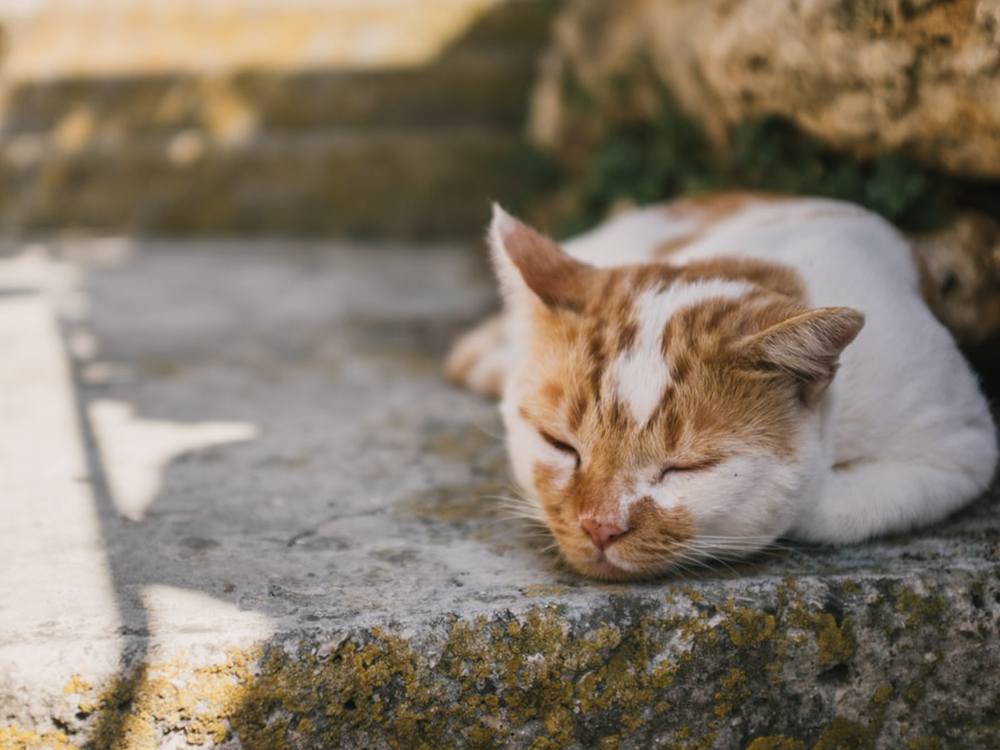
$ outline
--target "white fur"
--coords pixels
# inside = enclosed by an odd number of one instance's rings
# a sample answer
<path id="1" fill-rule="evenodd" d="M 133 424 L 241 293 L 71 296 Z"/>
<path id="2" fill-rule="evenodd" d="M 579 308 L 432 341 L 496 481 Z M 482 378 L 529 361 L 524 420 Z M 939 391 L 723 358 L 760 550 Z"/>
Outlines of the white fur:
<path id="1" fill-rule="evenodd" d="M 939 520 L 983 491 L 994 473 L 997 457 L 995 426 L 974 376 L 948 334 L 925 307 L 908 246 L 889 224 L 863 209 L 827 200 L 788 200 L 756 204 L 707 227 L 693 243 L 669 257 L 672 264 L 723 256 L 759 258 L 792 266 L 805 282 L 810 306 L 852 306 L 864 312 L 867 324 L 841 357 L 841 367 L 821 407 L 801 424 L 798 455 L 786 462 L 787 474 L 771 482 L 767 476 L 780 467 L 766 460 L 755 468 L 744 467 L 738 484 L 718 466 L 688 489 L 679 485 L 672 499 L 656 499 L 661 505 L 682 502 L 695 514 L 698 534 L 786 534 L 807 540 L 846 543 Z M 663 211 L 645 210 L 617 219 L 582 239 L 565 244 L 567 251 L 594 264 L 604 266 L 653 260 L 662 240 L 689 231 L 690 220 L 680 224 Z M 650 393 L 641 389 L 645 365 L 636 360 L 615 365 L 620 390 L 637 415 L 645 415 L 666 379 L 657 371 L 649 378 Z M 642 302 L 647 330 L 661 329 L 669 314 Z M 758 488 L 734 505 L 734 499 L 750 487 Z M 520 452 L 512 439 L 512 456 Z"/>
<path id="2" fill-rule="evenodd" d="M 683 237 L 695 229 L 699 223 L 694 219 L 664 221 L 664 210 L 660 207 L 649 207 L 628 212 L 612 218 L 600 226 L 574 238 L 562 246 L 575 257 L 598 267 L 608 267 L 647 262 L 651 250 L 663 244 Z"/>
<path id="3" fill-rule="evenodd" d="M 633 491 L 622 496 L 619 511 L 622 518 L 627 518 L 629 506 L 642 497 L 652 497 L 658 506 L 667 509 L 686 508 L 696 520 L 697 532 L 694 542 L 702 556 L 721 557 L 762 547 L 778 538 L 796 517 L 797 505 L 794 498 L 803 486 L 809 483 L 808 468 L 809 461 L 782 461 L 771 455 L 760 455 L 751 459 L 745 456 L 736 456 L 704 471 L 678 473 L 661 482 L 639 482 Z M 606 552 L 609 562 L 625 570 L 631 570 L 615 554 L 615 549 L 612 545 Z"/>
<path id="4" fill-rule="evenodd" d="M 546 465 L 559 471 L 559 479 L 564 482 L 569 482 L 572 478 L 572 467 L 567 457 L 556 457 L 553 452 L 555 449 L 548 445 L 535 428 L 524 419 L 519 412 L 520 397 L 518 391 L 518 383 L 516 379 L 508 379 L 501 403 L 501 410 L 506 428 L 506 441 L 514 477 L 521 486 L 530 492 L 534 493 L 533 469 L 536 461 L 540 461 Z"/>
<path id="5" fill-rule="evenodd" d="M 639 295 L 634 304 L 635 315 L 640 327 L 635 346 L 617 357 L 609 371 L 611 389 L 629 408 L 635 421 L 641 426 L 648 422 L 670 382 L 669 364 L 663 356 L 662 339 L 667 322 L 682 309 L 714 298 L 739 298 L 751 290 L 745 283 L 721 280 L 674 284 L 662 292 L 648 291 Z"/>

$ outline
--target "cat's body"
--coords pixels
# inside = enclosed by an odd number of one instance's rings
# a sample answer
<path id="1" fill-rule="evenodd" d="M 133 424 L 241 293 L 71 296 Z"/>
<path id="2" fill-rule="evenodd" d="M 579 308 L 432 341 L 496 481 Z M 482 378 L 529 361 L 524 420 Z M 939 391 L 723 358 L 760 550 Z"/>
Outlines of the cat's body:
<path id="1" fill-rule="evenodd" d="M 572 565 L 588 574 L 610 579 L 654 575 L 687 561 L 752 552 L 781 537 L 836 543 L 851 542 L 936 521 L 975 497 L 989 484 L 997 459 L 995 428 L 976 381 L 948 334 L 923 302 L 910 248 L 892 227 L 864 209 L 834 201 L 731 194 L 701 198 L 630 212 L 566 244 L 564 250 L 498 210 L 490 238 L 506 302 L 504 316 L 460 340 L 447 366 L 453 378 L 485 393 L 500 391 L 513 469 Z"/>

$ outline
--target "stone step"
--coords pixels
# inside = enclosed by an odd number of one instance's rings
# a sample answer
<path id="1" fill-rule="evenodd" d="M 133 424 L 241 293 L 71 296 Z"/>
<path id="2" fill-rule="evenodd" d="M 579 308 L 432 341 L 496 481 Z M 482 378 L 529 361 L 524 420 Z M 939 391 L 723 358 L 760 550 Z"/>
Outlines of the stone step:
<path id="1" fill-rule="evenodd" d="M 558 0 L 388 0 L 252 0 L 217 0 L 211 4 L 196 0 L 149 4 L 148 0 L 89 0 L 75 3 L 0 2 L 0 25 L 4 30 L 3 76 L 16 81 L 99 78 L 184 72 L 202 75 L 248 70 L 343 70 L 421 66 L 463 48 L 535 46 L 547 36 L 547 25 Z"/>
<path id="2" fill-rule="evenodd" d="M 919 532 L 841 549 L 782 544 L 750 561 L 682 571 L 655 583 L 607 584 L 574 576 L 551 552 L 552 538 L 505 511 L 503 496 L 513 497 L 496 406 L 445 383 L 439 361 L 453 337 L 496 302 L 485 258 L 459 246 L 384 247 L 296 241 L 37 240 L 0 247 L 0 530 L 0 748 L 271 750 L 490 748 L 792 750 L 1000 748 L 1000 485 L 954 518 Z"/>
<path id="3" fill-rule="evenodd" d="M 246 100 L 256 103 L 262 127 L 270 129 L 291 129 L 329 124 L 340 126 L 448 127 L 463 124 L 485 124 L 520 129 L 524 122 L 528 98 L 534 78 L 537 48 L 511 50 L 468 50 L 443 58 L 424 68 L 330 73 L 318 72 L 289 76 L 255 73 L 242 74 L 234 82 L 234 87 Z"/>
<path id="4" fill-rule="evenodd" d="M 25 11 L 30 24 L 0 7 L 0 23 L 10 22 L 10 50 L 1 70 L 0 143 L 0 221 L 9 232 L 66 227 L 105 231 L 328 234 L 429 237 L 480 234 L 490 199 L 510 200 L 528 189 L 526 175 L 516 173 L 526 148 L 521 141 L 528 96 L 554 4 L 548 0 L 439 0 L 422 10 L 401 1 L 314 3 L 258 0 L 252 12 L 230 3 L 208 10 L 194 2 L 155 9 L 132 0 L 100 0 L 68 10 L 66 17 L 39 9 Z M 203 58 L 198 40 L 218 26 L 223 54 Z M 101 48 L 94 60 L 76 53 L 81 29 L 88 29 Z M 171 44 L 157 42 L 158 23 Z M 145 38 L 156 48 L 147 52 L 136 40 Z"/>
<path id="5" fill-rule="evenodd" d="M 223 79 L 192 75 L 175 75 L 59 80 L 22 83 L 10 88 L 0 124 L 0 139 L 6 143 L 22 134 L 61 133 L 88 141 L 104 137 L 125 138 L 137 135 L 164 134 L 187 128 L 217 129 L 235 118 L 262 131 L 357 127 L 448 127 L 482 125 L 519 129 L 524 121 L 528 94 L 534 75 L 537 48 L 523 47 L 512 49 L 467 49 L 434 61 L 428 66 L 336 71 L 244 71 Z"/>
<path id="6" fill-rule="evenodd" d="M 258 135 L 243 144 L 226 147 L 214 144 L 193 130 L 173 136 L 136 138 L 119 144 L 97 144 L 72 152 L 60 152 L 43 139 L 32 142 L 22 135 L 19 153 L 4 152 L 0 161 L 0 219 L 6 232 L 49 230 L 67 226 L 89 230 L 176 234 L 234 232 L 422 237 L 479 235 L 488 218 L 490 199 L 516 203 L 522 193 L 524 145 L 519 137 L 503 129 L 469 127 L 431 130 L 319 131 L 280 135 Z"/>

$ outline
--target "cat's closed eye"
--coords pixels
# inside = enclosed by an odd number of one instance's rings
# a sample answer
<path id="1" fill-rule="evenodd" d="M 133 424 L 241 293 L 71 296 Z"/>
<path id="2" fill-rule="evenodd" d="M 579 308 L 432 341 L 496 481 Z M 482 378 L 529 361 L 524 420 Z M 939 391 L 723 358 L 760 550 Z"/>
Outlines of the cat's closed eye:
<path id="1" fill-rule="evenodd" d="M 706 460 L 701 462 L 685 464 L 671 464 L 664 467 L 661 471 L 657 481 L 658 484 L 667 481 L 673 475 L 691 474 L 708 469 L 718 463 L 716 460 Z"/>
<path id="2" fill-rule="evenodd" d="M 564 441 L 559 439 L 544 431 L 540 430 L 539 433 L 547 443 L 558 451 L 574 459 L 577 469 L 580 465 L 580 455 L 576 448 Z"/>

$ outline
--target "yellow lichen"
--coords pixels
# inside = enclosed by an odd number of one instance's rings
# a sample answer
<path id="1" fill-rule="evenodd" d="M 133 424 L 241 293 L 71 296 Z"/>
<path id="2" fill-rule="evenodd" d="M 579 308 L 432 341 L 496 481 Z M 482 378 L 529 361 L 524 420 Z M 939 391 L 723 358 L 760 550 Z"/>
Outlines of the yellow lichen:
<path id="1" fill-rule="evenodd" d="M 942 597 L 932 594 L 922 595 L 907 587 L 900 587 L 897 593 L 896 611 L 905 615 L 907 628 L 913 628 L 923 625 L 938 625 L 948 610 L 948 604 Z"/>
<path id="2" fill-rule="evenodd" d="M 68 695 L 76 693 L 79 694 L 86 694 L 91 688 L 90 684 L 79 675 L 73 675 L 63 687 L 63 692 Z"/>
<path id="3" fill-rule="evenodd" d="M 58 731 L 47 732 L 40 735 L 30 730 L 23 730 L 15 726 L 0 726 L 0 750 L 36 750 L 41 747 L 50 750 L 81 750 L 75 745 L 70 743 L 64 734 Z"/>
<path id="4" fill-rule="evenodd" d="M 718 719 L 725 719 L 737 707 L 751 695 L 746 674 L 742 670 L 733 668 L 719 683 L 719 690 L 714 693 L 715 702 L 713 710 Z"/>
<path id="5" fill-rule="evenodd" d="M 790 606 L 788 617 L 789 625 L 814 634 L 819 654 L 819 666 L 824 669 L 848 662 L 855 654 L 857 646 L 853 633 L 851 621 L 846 617 L 839 626 L 832 614 L 819 611 L 810 611 L 802 605 Z"/>
<path id="6" fill-rule="evenodd" d="M 528 584 L 523 589 L 523 595 L 527 598 L 558 596 L 565 595 L 569 589 L 563 585 Z"/>
<path id="7" fill-rule="evenodd" d="M 98 688 L 76 679 L 67 683 L 67 694 L 94 703 L 96 714 L 86 745 L 120 750 L 153 747 L 164 730 L 183 733 L 188 745 L 207 746 L 234 740 L 248 750 L 282 750 L 293 747 L 333 747 L 377 739 L 391 748 L 432 748 L 459 744 L 475 748 L 502 748 L 513 742 L 553 748 L 585 742 L 594 747 L 615 748 L 625 739 L 657 734 L 665 747 L 710 748 L 727 722 L 761 691 L 780 696 L 782 671 L 810 659 L 824 669 L 852 660 L 857 649 L 849 617 L 841 621 L 807 603 L 792 586 L 786 586 L 775 608 L 765 611 L 728 601 L 718 607 L 692 606 L 665 617 L 635 608 L 576 623 L 555 606 L 540 606 L 519 615 L 503 613 L 493 618 L 445 619 L 418 644 L 388 628 L 371 628 L 328 647 L 303 636 L 284 646 L 228 652 L 226 660 L 214 665 L 192 665 L 183 660 L 141 666 Z M 823 730 L 814 750 L 868 745 L 880 732 L 896 694 L 889 685 L 875 690 L 860 716 L 839 717 Z M 755 739 L 749 750 L 805 750 L 800 739 L 778 735 Z M 711 686 L 712 709 L 692 719 L 691 685 Z M 906 699 L 920 700 L 910 686 Z"/>
<path id="8" fill-rule="evenodd" d="M 835 717 L 831 723 L 822 732 L 819 739 L 814 746 L 812 750 L 846 750 L 850 748 L 866 748 L 872 744 L 870 740 L 871 734 L 867 728 L 861 724 L 842 717 Z"/>
<path id="9" fill-rule="evenodd" d="M 737 646 L 745 646 L 758 644 L 774 637 L 776 624 L 773 615 L 740 606 L 735 606 L 730 599 L 722 609 L 727 616 L 723 622 L 723 626 L 729 636 L 730 641 Z"/>

